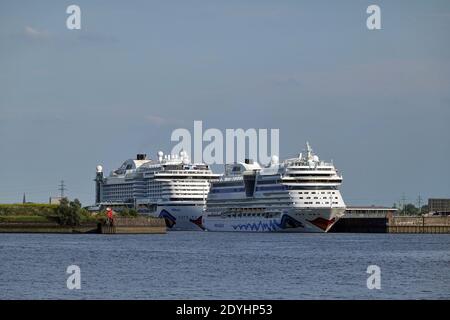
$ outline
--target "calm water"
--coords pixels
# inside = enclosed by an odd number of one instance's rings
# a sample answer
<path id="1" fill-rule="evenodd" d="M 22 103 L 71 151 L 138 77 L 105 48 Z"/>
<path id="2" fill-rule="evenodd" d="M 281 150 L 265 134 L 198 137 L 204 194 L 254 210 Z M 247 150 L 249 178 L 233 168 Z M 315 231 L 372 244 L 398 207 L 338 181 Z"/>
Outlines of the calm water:
<path id="1" fill-rule="evenodd" d="M 257 234 L 235 233 L 173 232 L 165 235 L 96 235 L 0 234 L 0 298 L 7 299 L 186 299 L 384 299 L 450 299 L 450 235 L 339 234 Z M 67 290 L 66 285 L 66 267 L 73 264 L 81 268 L 81 290 Z M 366 286 L 367 266 L 376 263 L 381 269 L 381 290 L 368 290 Z"/>

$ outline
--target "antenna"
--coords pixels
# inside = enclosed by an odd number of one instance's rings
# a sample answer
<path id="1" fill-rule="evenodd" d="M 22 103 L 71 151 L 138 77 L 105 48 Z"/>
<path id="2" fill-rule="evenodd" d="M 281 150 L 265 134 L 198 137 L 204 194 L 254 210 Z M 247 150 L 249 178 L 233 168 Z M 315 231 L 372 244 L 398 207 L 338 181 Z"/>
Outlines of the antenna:
<path id="1" fill-rule="evenodd" d="M 406 213 L 406 198 L 404 193 L 403 192 L 401 200 L 402 202 L 402 207 L 403 215 L 407 214 Z"/>
<path id="2" fill-rule="evenodd" d="M 422 212 L 421 208 L 422 200 L 421 195 L 419 194 L 417 199 L 419 214 L 423 213 Z"/>
<path id="3" fill-rule="evenodd" d="M 63 198 L 64 198 L 64 192 L 67 190 L 65 184 L 64 180 L 60 180 L 62 181 L 60 182 L 58 190 L 60 191 L 60 197 Z"/>

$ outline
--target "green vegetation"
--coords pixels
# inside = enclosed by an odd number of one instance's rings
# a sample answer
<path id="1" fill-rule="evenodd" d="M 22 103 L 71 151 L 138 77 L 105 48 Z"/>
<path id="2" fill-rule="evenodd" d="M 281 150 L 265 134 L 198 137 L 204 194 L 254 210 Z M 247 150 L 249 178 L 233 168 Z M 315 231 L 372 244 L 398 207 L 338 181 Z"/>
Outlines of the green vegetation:
<path id="1" fill-rule="evenodd" d="M 58 205 L 41 204 L 0 204 L 0 216 L 41 216 L 51 216 L 55 214 L 55 211 Z"/>
<path id="2" fill-rule="evenodd" d="M 117 214 L 121 217 L 137 217 L 139 215 L 137 211 L 134 209 L 126 208 Z"/>
<path id="3" fill-rule="evenodd" d="M 51 217 L 39 216 L 26 216 L 14 215 L 10 215 L 8 216 L 0 216 L 0 222 L 47 222 L 52 221 Z"/>
<path id="4" fill-rule="evenodd" d="M 72 226 L 76 226 L 80 225 L 81 219 L 82 213 L 83 215 L 81 204 L 78 199 L 70 202 L 67 198 L 62 198 L 60 203 L 56 210 L 56 216 L 58 221 L 60 225 Z"/>
<path id="5" fill-rule="evenodd" d="M 96 218 L 91 216 L 89 212 L 83 208 L 79 200 L 70 201 L 64 197 L 59 205 L 39 204 L 0 204 L 0 222 L 56 222 L 64 226 L 78 226 L 83 222 L 98 222 Z"/>
<path id="6" fill-rule="evenodd" d="M 82 207 L 82 205 L 78 199 L 70 201 L 66 198 L 61 200 L 60 205 L 38 204 L 0 204 L 0 222 L 56 222 L 62 226 L 80 226 L 80 224 L 92 222 L 94 223 L 106 221 L 106 211 L 102 211 L 95 215 L 92 214 Z M 139 215 L 136 209 L 126 208 L 119 212 L 115 212 L 115 215 L 119 217 L 138 217 Z"/>
<path id="7" fill-rule="evenodd" d="M 428 206 L 426 205 L 422 206 L 420 209 L 413 204 L 409 203 L 399 210 L 399 214 L 402 215 L 406 215 L 411 216 L 420 215 L 428 212 Z"/>

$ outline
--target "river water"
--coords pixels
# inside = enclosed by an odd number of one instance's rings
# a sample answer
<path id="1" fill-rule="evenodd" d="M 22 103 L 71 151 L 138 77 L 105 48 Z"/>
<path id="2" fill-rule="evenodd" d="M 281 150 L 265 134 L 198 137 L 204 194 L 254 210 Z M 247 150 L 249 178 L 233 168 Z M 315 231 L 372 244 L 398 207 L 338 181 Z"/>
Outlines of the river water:
<path id="1" fill-rule="evenodd" d="M 277 234 L 186 232 L 171 232 L 164 235 L 93 235 L 23 234 L 0 234 L 0 299 L 450 299 L 450 235 L 410 234 Z M 81 289 L 68 290 L 66 283 L 69 276 L 66 272 L 69 265 L 79 265 Z M 381 289 L 367 289 L 367 280 L 370 275 L 366 272 L 369 265 L 379 266 Z"/>

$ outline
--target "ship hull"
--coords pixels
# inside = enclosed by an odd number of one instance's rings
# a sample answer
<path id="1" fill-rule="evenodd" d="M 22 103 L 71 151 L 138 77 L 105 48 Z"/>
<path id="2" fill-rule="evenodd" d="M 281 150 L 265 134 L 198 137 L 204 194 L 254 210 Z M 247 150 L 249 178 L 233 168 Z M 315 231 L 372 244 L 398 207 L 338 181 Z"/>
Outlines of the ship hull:
<path id="1" fill-rule="evenodd" d="M 330 229 L 345 212 L 345 208 L 294 208 L 281 210 L 279 215 L 275 217 L 255 216 L 235 216 L 211 215 L 207 213 L 203 218 L 203 226 L 207 231 L 240 232 L 278 232 L 282 233 L 286 232 L 303 233 L 321 233 L 328 232 Z"/>
<path id="2" fill-rule="evenodd" d="M 202 222 L 203 205 L 158 205 L 156 212 L 153 213 L 152 216 L 163 218 L 165 219 L 166 225 L 168 231 L 203 231 L 204 229 Z"/>

